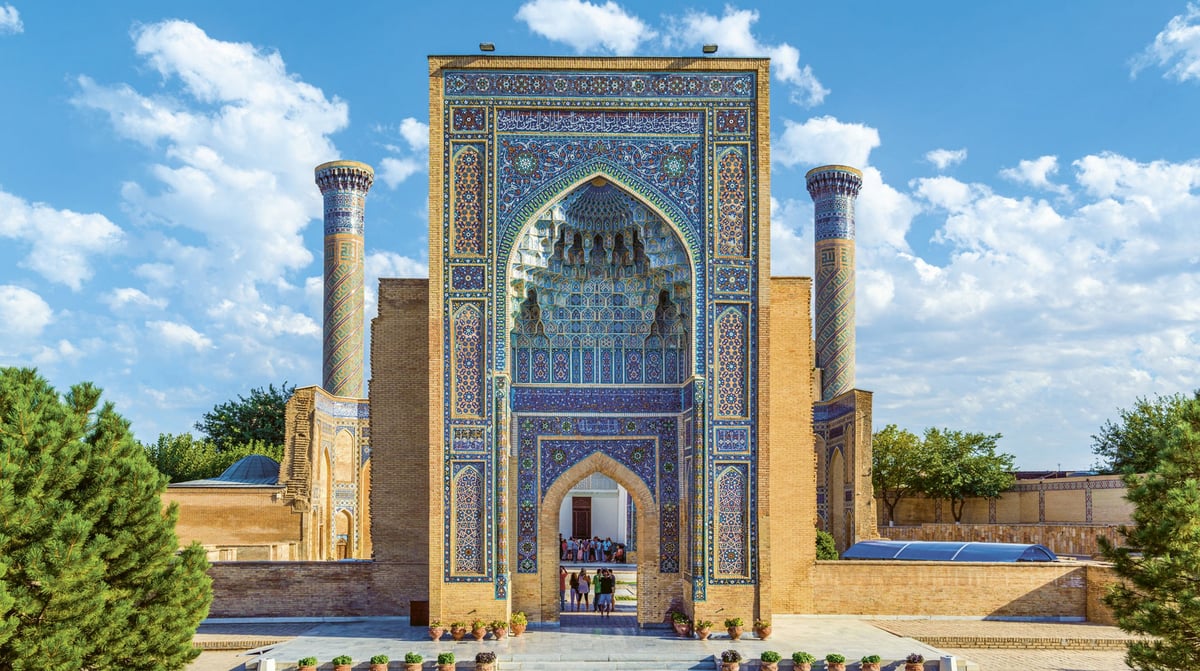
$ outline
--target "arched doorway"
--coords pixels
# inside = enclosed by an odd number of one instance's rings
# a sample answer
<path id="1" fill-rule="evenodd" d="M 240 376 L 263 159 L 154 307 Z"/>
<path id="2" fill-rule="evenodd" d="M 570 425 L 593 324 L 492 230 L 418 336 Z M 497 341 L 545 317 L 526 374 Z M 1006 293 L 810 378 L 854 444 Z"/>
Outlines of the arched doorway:
<path id="1" fill-rule="evenodd" d="M 547 490 L 542 502 L 538 523 L 540 541 L 538 551 L 540 566 L 545 567 L 540 574 L 539 616 L 542 621 L 557 621 L 559 608 L 558 556 L 557 537 L 559 507 L 571 489 L 586 477 L 598 472 L 611 478 L 627 489 L 635 502 L 636 512 L 635 526 L 649 547 L 658 547 L 659 512 L 653 494 L 639 476 L 612 458 L 600 452 L 594 452 L 557 477 Z M 664 577 L 653 553 L 639 553 L 635 567 L 637 575 L 637 594 L 649 593 L 664 584 Z M 662 616 L 638 609 L 638 623 L 658 622 Z"/>

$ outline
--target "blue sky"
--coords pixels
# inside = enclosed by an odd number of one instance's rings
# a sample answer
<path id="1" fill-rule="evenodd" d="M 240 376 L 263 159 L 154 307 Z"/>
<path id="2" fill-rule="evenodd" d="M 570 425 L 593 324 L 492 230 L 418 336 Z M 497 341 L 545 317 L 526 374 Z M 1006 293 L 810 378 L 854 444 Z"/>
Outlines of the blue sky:
<path id="1" fill-rule="evenodd" d="M 471 3 L 155 2 L 86 3 L 0 0 L 0 325 L 0 365 L 35 365 L 60 388 L 88 379 L 103 387 L 143 440 L 187 430 L 211 406 L 268 383 L 317 384 L 320 379 L 320 199 L 311 175 L 315 164 L 338 158 L 366 161 L 378 170 L 367 208 L 369 306 L 378 276 L 424 276 L 427 257 L 427 54 L 473 53 L 479 41 L 495 41 L 498 54 L 697 55 L 702 42 L 718 42 L 721 56 L 772 57 L 772 270 L 777 276 L 812 273 L 811 202 L 804 188 L 804 171 L 831 161 L 859 166 L 866 172 L 858 219 L 858 386 L 875 391 L 875 425 L 940 426 L 1005 434 L 1000 444 L 1024 468 L 1083 468 L 1092 463 L 1090 434 L 1138 396 L 1200 388 L 1200 78 L 1200 5 L 1181 2 L 1001 3 L 589 3 L 576 0 Z"/>

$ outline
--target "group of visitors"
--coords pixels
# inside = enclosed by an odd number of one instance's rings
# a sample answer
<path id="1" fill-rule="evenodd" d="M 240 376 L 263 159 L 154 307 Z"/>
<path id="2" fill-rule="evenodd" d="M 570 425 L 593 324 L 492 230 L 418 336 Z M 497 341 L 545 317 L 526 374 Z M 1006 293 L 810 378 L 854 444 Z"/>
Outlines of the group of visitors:
<path id="1" fill-rule="evenodd" d="M 560 533 L 560 560 L 567 561 L 586 562 L 626 563 L 626 552 L 623 544 L 613 542 L 610 536 L 602 540 L 597 535 L 590 539 L 586 538 L 564 538 Z"/>
<path id="2" fill-rule="evenodd" d="M 594 577 L 589 576 L 586 569 L 582 569 L 577 573 L 569 573 L 565 567 L 560 566 L 560 609 L 567 611 L 566 594 L 570 590 L 572 611 L 578 612 L 581 608 L 586 612 L 589 606 L 589 598 L 594 597 L 591 601 L 591 607 L 594 612 L 600 613 L 602 617 L 610 617 L 614 609 L 615 576 L 612 570 L 607 568 L 599 569 Z"/>

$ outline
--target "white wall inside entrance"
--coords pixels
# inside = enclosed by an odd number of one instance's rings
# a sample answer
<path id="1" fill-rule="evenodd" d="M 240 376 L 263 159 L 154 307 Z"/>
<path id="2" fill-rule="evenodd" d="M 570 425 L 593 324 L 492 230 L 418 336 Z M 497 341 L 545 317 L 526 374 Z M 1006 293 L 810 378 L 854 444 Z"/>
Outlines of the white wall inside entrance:
<path id="1" fill-rule="evenodd" d="M 591 535 L 602 539 L 609 538 L 618 543 L 626 543 L 628 536 L 628 521 L 626 513 L 629 499 L 628 492 L 609 477 L 596 473 L 584 479 L 567 493 L 560 508 L 559 523 L 559 530 L 563 537 L 570 537 L 572 530 L 573 497 L 591 497 Z"/>

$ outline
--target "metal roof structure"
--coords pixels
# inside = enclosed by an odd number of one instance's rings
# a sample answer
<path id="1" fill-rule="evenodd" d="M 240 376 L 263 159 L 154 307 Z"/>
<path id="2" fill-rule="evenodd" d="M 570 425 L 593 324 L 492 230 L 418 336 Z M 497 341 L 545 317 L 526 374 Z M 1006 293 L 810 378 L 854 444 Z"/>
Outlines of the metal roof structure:
<path id="1" fill-rule="evenodd" d="M 252 454 L 242 458 L 230 466 L 220 475 L 215 478 L 175 483 L 169 487 L 228 487 L 271 486 L 278 485 L 280 464 L 274 460 L 263 455 Z"/>
<path id="2" fill-rule="evenodd" d="M 1049 562 L 1058 561 L 1056 554 L 1046 546 L 1039 544 L 997 543 L 985 542 L 871 540 L 858 542 L 842 553 L 842 559 L 978 562 Z"/>

